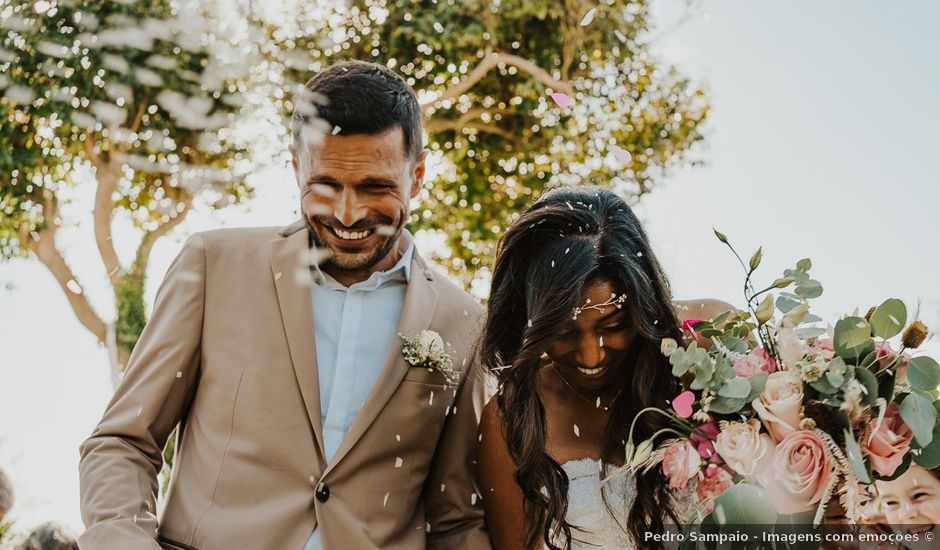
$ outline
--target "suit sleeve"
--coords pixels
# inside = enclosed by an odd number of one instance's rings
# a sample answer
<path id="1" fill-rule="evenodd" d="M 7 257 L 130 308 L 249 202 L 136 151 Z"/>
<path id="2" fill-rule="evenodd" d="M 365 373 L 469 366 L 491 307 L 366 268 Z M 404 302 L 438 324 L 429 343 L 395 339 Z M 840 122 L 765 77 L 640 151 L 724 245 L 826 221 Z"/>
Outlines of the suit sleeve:
<path id="1" fill-rule="evenodd" d="M 80 448 L 80 497 L 82 518 L 86 528 L 79 541 L 83 550 L 110 549 L 159 549 L 156 539 L 158 523 L 155 504 L 158 487 L 158 475 L 163 463 L 162 451 L 169 436 L 180 421 L 194 393 L 199 377 L 199 364 L 204 307 L 206 261 L 204 238 L 198 234 L 191 237 L 171 265 L 156 297 L 153 312 L 131 356 L 124 376 L 96 429 Z"/>
<path id="2" fill-rule="evenodd" d="M 485 402 L 486 380 L 478 362 L 475 358 L 454 401 L 457 411 L 447 418 L 431 467 L 428 479 L 424 488 L 424 498 L 429 526 L 426 545 L 429 550 L 458 548 L 471 550 L 490 549 L 491 543 L 485 526 L 481 494 L 474 476 L 475 468 L 478 426 Z"/>

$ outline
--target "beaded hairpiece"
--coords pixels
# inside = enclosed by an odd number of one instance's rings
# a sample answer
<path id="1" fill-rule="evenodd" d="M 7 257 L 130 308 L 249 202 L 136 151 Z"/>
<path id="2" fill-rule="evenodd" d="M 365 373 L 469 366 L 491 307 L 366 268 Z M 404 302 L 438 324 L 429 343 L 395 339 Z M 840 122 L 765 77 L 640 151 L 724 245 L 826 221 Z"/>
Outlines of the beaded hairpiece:
<path id="1" fill-rule="evenodd" d="M 628 295 L 624 294 L 618 296 L 616 293 L 612 293 L 609 299 L 602 303 L 596 304 L 592 304 L 590 298 L 587 299 L 584 305 L 573 309 L 573 319 L 577 320 L 578 316 L 583 312 L 590 309 L 594 309 L 602 313 L 603 313 L 606 306 L 614 306 L 618 309 L 622 309 L 622 305 L 626 300 Z"/>

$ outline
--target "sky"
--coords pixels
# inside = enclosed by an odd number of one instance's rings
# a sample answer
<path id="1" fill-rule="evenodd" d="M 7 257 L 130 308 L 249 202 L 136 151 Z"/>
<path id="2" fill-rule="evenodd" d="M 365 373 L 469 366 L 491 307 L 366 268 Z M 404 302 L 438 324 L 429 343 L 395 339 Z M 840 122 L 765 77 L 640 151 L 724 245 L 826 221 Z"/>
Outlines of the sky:
<path id="1" fill-rule="evenodd" d="M 930 327 L 940 327 L 940 215 L 940 176 L 938 170 L 940 65 L 935 60 L 940 48 L 940 3 L 912 0 L 893 2 L 835 0 L 829 1 L 709 0 L 693 3 L 692 15 L 679 27 L 656 37 L 655 54 L 707 87 L 713 107 L 705 146 L 695 153 L 706 165 L 676 170 L 636 208 L 679 299 L 712 297 L 743 306 L 742 274 L 736 260 L 712 234 L 712 227 L 724 232 L 744 257 L 763 245 L 765 257 L 757 278 L 768 283 L 804 256 L 813 259 L 813 277 L 821 281 L 826 293 L 814 303 L 814 312 L 827 320 L 898 296 Z M 78 532 L 82 527 L 78 503 L 78 446 L 92 431 L 111 395 L 107 356 L 75 318 L 51 275 L 38 262 L 18 260 L 0 264 L 0 466 L 12 476 L 19 500 L 10 514 L 20 532 L 48 520 L 60 521 Z M 150 301 L 169 263 L 189 232 L 219 227 L 285 225 L 296 217 L 297 191 L 287 166 L 276 166 L 252 176 L 259 196 L 247 207 L 216 213 L 197 212 L 154 249 L 147 294 Z M 86 286 L 86 293 L 103 314 L 109 315 L 108 290 L 92 244 L 89 194 L 78 194 L 66 213 L 74 223 L 63 231 L 61 247 Z M 685 2 L 678 0 L 654 1 L 656 19 L 664 30 L 683 17 Z M 126 260 L 133 246 L 134 232 L 120 223 L 113 239 Z M 936 338 L 926 346 L 935 358 L 940 356 Z"/>

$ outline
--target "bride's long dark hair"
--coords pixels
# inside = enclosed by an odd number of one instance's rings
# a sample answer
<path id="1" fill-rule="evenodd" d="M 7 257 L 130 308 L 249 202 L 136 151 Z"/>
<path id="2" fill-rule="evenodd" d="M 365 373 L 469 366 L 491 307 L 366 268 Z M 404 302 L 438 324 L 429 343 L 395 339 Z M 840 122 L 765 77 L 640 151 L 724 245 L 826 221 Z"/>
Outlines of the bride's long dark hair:
<path id="1" fill-rule="evenodd" d="M 536 548 L 543 542 L 553 550 L 560 550 L 557 534 L 565 548 L 570 548 L 572 526 L 565 521 L 569 481 L 562 467 L 545 451 L 546 433 L 544 409 L 535 387 L 541 358 L 571 317 L 583 290 L 594 281 L 605 278 L 629 296 L 624 307 L 636 333 L 624 364 L 623 393 L 612 407 L 604 438 L 603 457 L 607 463 L 622 462 L 630 425 L 639 410 L 652 405 L 662 407 L 679 392 L 667 360 L 659 350 L 661 338 L 681 339 L 681 329 L 672 305 L 669 284 L 648 243 L 647 236 L 629 206 L 613 192 L 587 185 L 549 190 L 514 223 L 499 241 L 481 349 L 483 365 L 498 378 L 499 389 L 496 400 L 510 454 L 518 466 L 515 478 L 525 497 L 527 548 Z M 662 532 L 667 517 L 678 523 L 667 489 L 667 481 L 658 467 L 636 477 L 637 496 L 626 518 L 615 518 L 637 542 L 643 541 L 645 531 Z M 664 426 L 660 415 L 646 415 L 639 420 L 633 439 L 637 444 Z"/>

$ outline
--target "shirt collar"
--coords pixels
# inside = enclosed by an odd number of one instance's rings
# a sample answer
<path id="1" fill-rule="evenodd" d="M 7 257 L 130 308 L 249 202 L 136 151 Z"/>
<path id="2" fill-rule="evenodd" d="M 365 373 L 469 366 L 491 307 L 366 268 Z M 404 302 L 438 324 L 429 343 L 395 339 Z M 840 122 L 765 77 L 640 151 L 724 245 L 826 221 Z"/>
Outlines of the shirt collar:
<path id="1" fill-rule="evenodd" d="M 414 238 L 408 230 L 404 229 L 401 235 L 401 239 L 405 244 L 405 250 L 398 262 L 388 270 L 375 272 L 366 280 L 355 284 L 350 287 L 373 290 L 388 282 L 396 281 L 411 282 L 411 269 L 415 251 Z M 343 289 L 347 288 L 328 274 L 322 271 L 316 263 L 313 267 L 314 283 L 325 287 Z"/>

